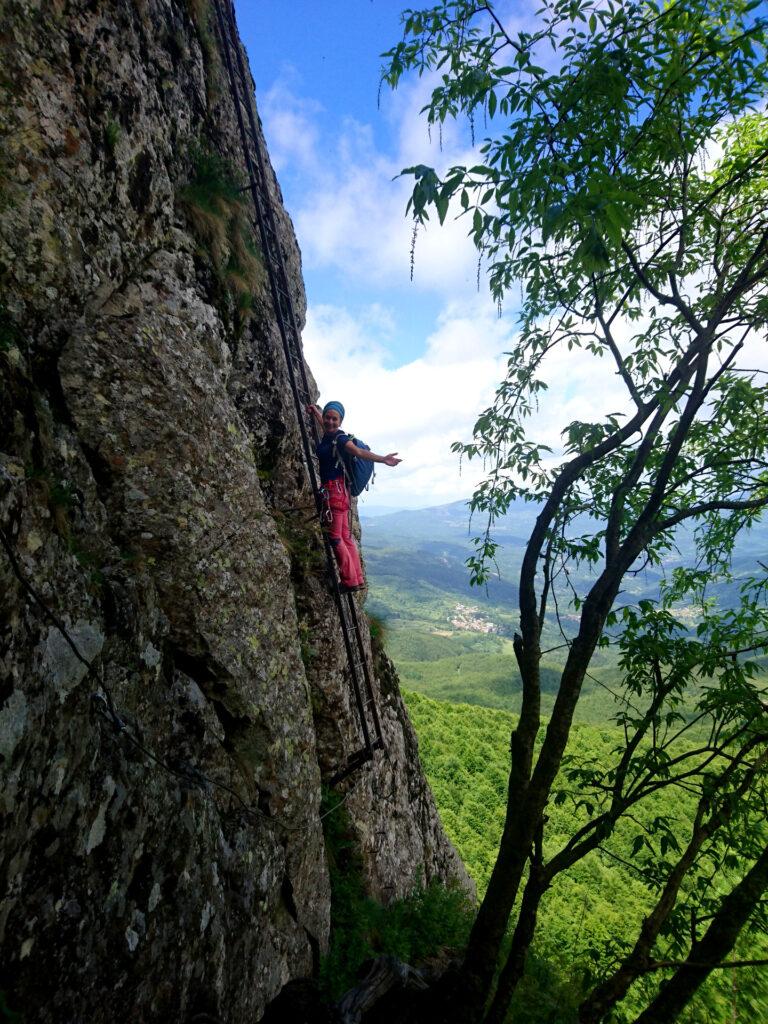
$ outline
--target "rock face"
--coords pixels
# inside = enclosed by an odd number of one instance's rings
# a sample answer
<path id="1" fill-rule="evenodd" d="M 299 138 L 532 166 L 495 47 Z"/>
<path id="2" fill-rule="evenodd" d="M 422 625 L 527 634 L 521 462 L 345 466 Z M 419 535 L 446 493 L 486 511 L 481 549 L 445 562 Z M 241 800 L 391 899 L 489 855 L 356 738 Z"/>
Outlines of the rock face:
<path id="1" fill-rule="evenodd" d="M 327 582 L 278 332 L 244 203 L 233 189 L 243 176 L 239 139 L 211 13 L 203 0 L 7 1 L 3 5 L 0 131 L 0 840 L 0 990 L 25 1019 L 43 1022 L 186 1021 L 205 1014 L 252 1022 L 289 979 L 312 973 L 328 941 L 330 896 L 320 811 L 321 785 L 360 744 L 341 637 Z M 372 894 L 383 900 L 405 895 L 417 878 L 468 881 L 441 829 L 391 664 L 376 650 L 376 692 L 388 750 L 341 784 Z M 269 183 L 298 313 L 305 311 L 298 248 L 271 171 Z"/>

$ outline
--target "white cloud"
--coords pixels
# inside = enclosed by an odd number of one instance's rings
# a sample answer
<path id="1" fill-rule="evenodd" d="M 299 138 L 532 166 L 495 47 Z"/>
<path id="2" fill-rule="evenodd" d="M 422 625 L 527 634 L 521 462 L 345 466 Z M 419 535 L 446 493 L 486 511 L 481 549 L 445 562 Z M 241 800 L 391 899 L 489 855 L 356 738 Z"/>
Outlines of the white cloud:
<path id="1" fill-rule="evenodd" d="M 450 450 L 451 441 L 468 438 L 479 411 L 491 400 L 495 384 L 503 373 L 503 350 L 511 344 L 511 324 L 498 319 L 478 302 L 473 310 L 448 306 L 428 340 L 424 355 L 392 370 L 385 365 L 386 351 L 373 325 L 387 330 L 386 317 L 366 309 L 358 321 L 346 310 L 324 305 L 310 310 L 304 334 L 305 352 L 321 390 L 321 400 L 341 399 L 346 409 L 345 426 L 358 433 L 377 453 L 399 452 L 404 461 L 397 469 L 378 468 L 374 500 L 387 504 L 434 504 L 455 500 L 470 493 L 479 473 L 475 470 L 460 477 L 458 459 Z"/>
<path id="2" fill-rule="evenodd" d="M 313 99 L 299 96 L 296 90 L 299 75 L 290 67 L 285 67 L 282 78 L 272 86 L 263 99 L 259 96 L 259 106 L 266 115 L 270 158 L 277 175 L 287 169 L 307 171 L 314 166 L 320 141 L 317 119 L 323 111 L 322 105 Z"/>
<path id="3" fill-rule="evenodd" d="M 307 269 L 311 270 L 333 268 L 348 278 L 383 287 L 409 285 L 412 223 L 404 215 L 413 179 L 396 177 L 404 166 L 430 162 L 441 168 L 475 160 L 458 128 L 451 126 L 444 130 L 441 149 L 436 136 L 430 141 L 418 112 L 428 95 L 429 83 L 425 78 L 398 91 L 387 111 L 387 119 L 398 126 L 395 152 L 385 155 L 376 145 L 371 127 L 349 118 L 343 119 L 333 144 L 325 147 L 314 122 L 320 112 L 317 105 L 296 96 L 290 79 L 277 82 L 260 101 L 272 160 L 278 171 L 289 168 L 302 175 L 302 193 L 290 206 Z M 449 219 L 442 228 L 436 222 L 419 231 L 413 288 L 453 296 L 458 288 L 471 292 L 476 280 L 476 253 L 467 235 L 470 221 Z"/>
<path id="4" fill-rule="evenodd" d="M 450 451 L 452 441 L 469 440 L 478 414 L 492 402 L 495 388 L 506 372 L 506 354 L 513 344 L 515 329 L 513 317 L 498 318 L 488 304 L 476 297 L 474 303 L 448 303 L 428 340 L 424 355 L 396 368 L 387 368 L 383 334 L 388 328 L 386 312 L 379 309 L 365 310 L 358 319 L 339 307 L 323 306 L 311 308 L 304 334 L 305 353 L 319 384 L 321 403 L 332 399 L 343 401 L 346 411 L 345 427 L 357 433 L 380 455 L 397 450 L 404 461 L 398 468 L 378 467 L 373 502 L 394 505 L 431 505 L 456 500 L 469 495 L 484 474 L 479 462 L 464 463 L 460 474 L 458 456 Z M 609 360 L 599 360 L 582 350 L 556 352 L 541 374 L 549 385 L 540 410 L 530 421 L 530 436 L 557 451 L 561 444 L 560 433 L 564 425 L 575 419 L 589 421 L 626 407 L 625 391 Z"/>

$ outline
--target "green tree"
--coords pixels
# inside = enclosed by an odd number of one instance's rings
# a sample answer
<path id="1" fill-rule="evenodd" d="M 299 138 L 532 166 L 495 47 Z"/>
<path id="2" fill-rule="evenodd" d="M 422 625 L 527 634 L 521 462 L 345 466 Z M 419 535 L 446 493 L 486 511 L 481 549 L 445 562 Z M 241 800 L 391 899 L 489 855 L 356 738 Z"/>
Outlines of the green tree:
<path id="1" fill-rule="evenodd" d="M 513 285 L 521 288 L 520 328 L 493 403 L 478 419 L 471 443 L 455 445 L 464 457 L 483 459 L 489 472 L 470 503 L 485 524 L 469 563 L 473 581 L 481 585 L 494 570 L 494 524 L 516 498 L 537 502 L 539 515 L 525 550 L 519 584 L 519 632 L 514 643 L 523 689 L 520 720 L 512 735 L 507 811 L 498 857 L 459 974 L 450 984 L 450 1019 L 501 1021 L 524 970 L 542 898 L 560 874 L 603 843 L 639 802 L 663 787 L 682 787 L 696 797 L 695 817 L 686 837 L 664 816 L 636 835 L 631 858 L 657 895 L 637 938 L 617 937 L 617 954 L 586 993 L 578 1014 L 582 1023 L 607 1019 L 632 984 L 657 976 L 660 963 L 681 965 L 663 987 L 669 1005 L 682 1006 L 731 949 L 738 929 L 724 931 L 723 900 L 764 889 L 765 832 L 760 825 L 767 752 L 768 724 L 750 653 L 764 649 L 768 626 L 762 581 L 745 581 L 738 609 L 719 612 L 706 598 L 711 581 L 728 577 L 735 540 L 768 502 L 768 440 L 764 375 L 741 355 L 768 318 L 768 118 L 760 111 L 768 84 L 767 30 L 756 3 L 737 0 L 607 3 L 603 0 L 547 0 L 536 15 L 535 30 L 511 32 L 492 3 L 446 0 L 428 9 L 405 11 L 403 40 L 387 53 L 384 78 L 394 89 L 406 73 L 430 74 L 435 82 L 424 113 L 430 126 L 461 116 L 488 126 L 478 165 L 452 167 L 442 175 L 426 165 L 406 169 L 415 178 L 409 208 L 416 222 L 464 215 L 499 303 Z M 545 373 L 559 351 L 575 348 L 612 363 L 626 391 L 626 409 L 589 422 L 564 423 L 562 452 L 554 453 L 528 434 L 526 422 L 546 395 Z M 573 716 L 595 649 L 611 642 L 620 646 L 622 677 L 618 717 L 625 737 L 609 769 L 564 762 Z M 660 600 L 622 608 L 616 603 L 624 578 L 649 562 L 661 568 L 681 529 L 695 538 L 696 558 L 667 577 Z M 542 626 L 554 607 L 567 651 L 552 715 L 545 729 L 540 716 Z M 571 799 L 588 817 L 560 850 L 544 859 L 548 803 Z M 682 598 L 700 607 L 696 630 L 683 629 L 673 611 Z M 592 566 L 589 583 L 577 591 L 568 569 L 578 564 Z M 692 974 L 689 965 L 704 942 L 713 955 Z M 554 788 L 562 767 L 573 784 L 567 791 Z M 565 622 L 556 611 L 566 602 L 574 614 Z M 511 946 L 502 957 L 504 937 L 511 926 Z M 755 919 L 760 900 L 739 926 Z"/>

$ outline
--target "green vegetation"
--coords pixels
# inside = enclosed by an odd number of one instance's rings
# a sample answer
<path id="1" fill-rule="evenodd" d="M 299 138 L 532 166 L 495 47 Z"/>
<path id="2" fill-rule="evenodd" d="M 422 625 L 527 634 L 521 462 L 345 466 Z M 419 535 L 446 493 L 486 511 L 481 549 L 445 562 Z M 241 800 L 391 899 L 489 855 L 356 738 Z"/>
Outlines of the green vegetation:
<path id="1" fill-rule="evenodd" d="M 303 665 L 308 672 L 313 666 L 314 661 L 317 656 L 317 649 L 313 642 L 314 636 L 309 626 L 306 622 L 299 620 L 300 654 Z"/>
<path id="2" fill-rule="evenodd" d="M 367 607 L 386 625 L 385 646 L 405 687 L 431 698 L 518 711 L 522 695 L 519 670 L 511 641 L 517 621 L 511 604 L 504 605 L 495 580 L 487 592 L 468 586 L 465 560 L 471 552 L 464 502 L 451 505 L 364 520 L 363 536 L 366 570 L 370 585 Z M 616 708 L 612 694 L 621 688 L 617 648 L 612 646 L 596 650 L 574 714 L 574 721 L 599 725 L 611 721 Z M 768 548 L 768 524 L 757 522 L 737 542 L 730 578 L 708 580 L 708 596 L 724 608 L 739 606 L 741 586 L 761 570 L 757 561 Z M 504 545 L 498 556 L 506 584 L 518 580 L 524 540 L 519 535 L 530 531 L 536 519 L 536 505 L 515 505 L 496 534 Z M 542 712 L 550 715 L 563 661 L 564 645 L 550 609 L 542 646 L 555 649 L 545 655 L 541 666 Z M 662 574 L 650 567 L 630 582 L 620 601 L 659 600 Z M 476 607 L 480 618 L 490 621 L 499 632 L 485 633 L 458 628 L 450 622 L 459 603 Z M 668 572 L 680 567 L 694 554 L 688 533 L 677 538 L 678 551 L 664 559 Z M 683 600 L 676 602 L 675 614 L 691 629 L 701 620 L 693 601 Z M 754 657 L 762 675 L 767 675 L 768 658 Z M 698 688 L 691 685 L 687 698 L 694 708 Z M 575 572 L 574 579 L 581 587 L 590 574 Z M 440 558 L 442 578 L 432 575 Z"/>
<path id="3" fill-rule="evenodd" d="M 193 148 L 191 155 L 192 175 L 190 182 L 180 192 L 180 198 L 195 233 L 209 257 L 220 282 L 233 301 L 238 330 L 242 328 L 255 296 L 263 290 L 266 279 L 260 252 L 253 238 L 248 216 L 248 205 L 233 171 L 228 163 L 217 154 L 198 146 Z"/>
<path id="4" fill-rule="evenodd" d="M 508 1018 L 515 1024 L 567 1024 L 576 1020 L 576 1009 L 594 981 L 607 971 L 654 902 L 654 875 L 631 853 L 638 837 L 648 835 L 659 816 L 670 819 L 677 842 L 682 843 L 691 826 L 695 810 L 694 796 L 679 790 L 674 797 L 661 790 L 634 818 L 623 821 L 603 850 L 596 850 L 562 876 L 541 902 L 541 923 Z M 509 713 L 430 700 L 415 694 L 406 694 L 408 710 L 419 736 L 420 755 L 447 831 L 483 895 L 494 863 L 504 821 L 509 759 L 509 736 L 517 721 Z M 768 1017 L 768 972 L 740 972 L 737 983 L 727 972 L 712 976 L 679 1020 L 688 1024 L 721 1024 L 725 1021 L 750 1021 Z M 622 738 L 615 727 L 598 728 L 583 725 L 573 728 L 568 752 L 572 764 L 609 763 L 613 746 Z M 570 800 L 553 799 L 547 807 L 548 826 L 544 857 L 549 860 L 567 842 L 575 827 L 587 821 L 586 809 Z M 650 993 L 641 983 L 609 1019 L 617 1024 L 634 1020 Z M 745 959 L 768 955 L 768 942 L 757 921 L 753 932 L 743 935 L 737 953 Z M 706 878 L 709 887 L 726 887 L 732 871 L 723 868 L 725 874 Z M 570 788 L 565 773 L 557 782 L 565 789 Z"/>
<path id="5" fill-rule="evenodd" d="M 447 888 L 433 882 L 425 886 L 415 877 L 412 896 L 384 906 L 365 895 L 361 867 L 342 800 L 336 794 L 326 793 L 324 804 L 324 829 L 330 870 L 332 902 L 331 943 L 329 952 L 321 964 L 320 980 L 323 993 L 328 1000 L 335 1000 L 355 984 L 357 972 L 367 959 L 390 953 L 413 966 L 443 949 L 460 950 L 465 944 L 473 916 L 473 909 L 465 893 L 457 888 Z"/>
<path id="6" fill-rule="evenodd" d="M 387 633 L 387 627 L 386 620 L 368 611 L 366 616 L 371 637 L 374 642 L 381 646 L 385 644 Z"/>
<path id="7" fill-rule="evenodd" d="M 22 336 L 4 304 L 0 301 L 0 351 L 6 352 L 19 344 Z"/>
<path id="8" fill-rule="evenodd" d="M 212 12 L 208 0 L 186 0 L 187 11 L 195 29 L 203 56 L 206 84 L 206 93 L 209 104 L 217 98 L 218 93 L 214 71 L 217 64 L 217 47 L 215 37 L 211 27 Z"/>
<path id="9" fill-rule="evenodd" d="M 384 645 L 405 688 L 434 699 L 519 712 L 522 695 L 520 673 L 510 637 L 451 628 L 449 620 L 434 609 L 455 608 L 456 595 L 443 591 L 439 602 L 420 604 L 406 577 L 399 581 L 400 608 L 415 602 L 420 612 L 420 618 L 392 617 L 390 598 L 376 568 L 372 568 L 366 548 L 366 567 L 371 588 L 367 606 L 385 626 Z M 611 721 L 616 709 L 612 694 L 618 671 L 617 655 L 610 648 L 596 657 L 575 713 L 576 721 L 599 725 Z M 561 672 L 556 650 L 550 663 L 541 665 L 542 711 L 547 716 L 552 710 Z M 496 621 L 496 607 L 482 605 L 481 612 Z M 418 573 L 419 555 L 411 554 L 412 564 Z"/>
<path id="10" fill-rule="evenodd" d="M 513 655 L 505 654 L 478 654 L 468 657 L 431 659 L 427 661 L 398 661 L 397 666 L 402 680 L 407 687 L 435 698 L 451 701 L 514 710 L 520 705 L 520 673 Z M 556 690 L 559 679 L 559 670 L 542 667 L 543 689 Z"/>
<path id="11" fill-rule="evenodd" d="M 467 117 L 471 133 L 482 118 L 488 132 L 473 166 L 407 168 L 414 181 L 409 207 L 416 225 L 453 214 L 465 219 L 496 300 L 520 294 L 518 332 L 493 401 L 477 420 L 471 441 L 453 446 L 467 460 L 480 459 L 487 474 L 469 503 L 480 527 L 468 563 L 474 584 L 493 583 L 500 543 L 496 533 L 515 503 L 532 503 L 538 513 L 521 552 L 513 645 L 521 679 L 520 714 L 512 729 L 504 830 L 460 971 L 438 992 L 432 1018 L 500 1024 L 519 997 L 529 951 L 549 947 L 556 924 L 544 910 L 602 850 L 621 857 L 649 888 L 644 915 L 608 926 L 614 952 L 580 993 L 579 1024 L 596 1024 L 623 1015 L 640 992 L 638 1024 L 670 1024 L 681 1017 L 700 986 L 730 958 L 740 931 L 760 926 L 768 883 L 768 847 L 764 824 L 768 731 L 764 686 L 750 657 L 768 648 L 767 589 L 763 573 L 739 581 L 729 608 L 710 601 L 711 584 L 732 585 L 736 539 L 768 505 L 768 383 L 742 349 L 768 323 L 768 23 L 752 0 L 628 0 L 547 0 L 537 11 L 534 31 L 515 30 L 491 1 L 442 0 L 430 9 L 405 11 L 402 41 L 388 52 L 384 78 L 394 89 L 406 74 L 429 75 L 433 86 L 422 112 L 429 126 Z M 591 421 L 563 422 L 556 453 L 536 433 L 535 411 L 546 396 L 548 375 L 567 373 L 573 350 L 598 376 L 607 365 L 623 395 L 603 408 L 597 388 Z M 574 755 L 576 712 L 599 651 L 615 652 L 618 734 L 604 755 Z M 564 655 L 549 722 L 541 718 L 553 614 Z M 634 586 L 647 566 L 657 573 L 656 596 L 643 596 Z M 670 566 L 681 532 L 688 532 L 690 556 Z M 571 810 L 570 827 L 561 835 L 553 809 L 563 804 Z M 671 958 L 671 975 L 659 986 L 659 965 Z M 625 849 L 626 829 L 641 826 Z"/>
<path id="12" fill-rule="evenodd" d="M 121 133 L 119 124 L 111 119 L 104 129 L 104 142 L 106 151 L 111 155 L 113 155 Z"/>
<path id="13" fill-rule="evenodd" d="M 11 1009 L 7 1002 L 5 992 L 0 989 L 0 1011 L 1 1019 L 8 1024 L 22 1024 L 24 1018 L 22 1014 Z"/>

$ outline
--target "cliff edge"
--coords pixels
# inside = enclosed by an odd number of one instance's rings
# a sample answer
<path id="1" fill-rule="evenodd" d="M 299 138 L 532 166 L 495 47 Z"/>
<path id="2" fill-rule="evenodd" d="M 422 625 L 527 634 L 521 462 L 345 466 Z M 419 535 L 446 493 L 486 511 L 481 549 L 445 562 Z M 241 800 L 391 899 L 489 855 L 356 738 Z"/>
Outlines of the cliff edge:
<path id="1" fill-rule="evenodd" d="M 186 1021 L 204 1012 L 235 1022 L 256 1020 L 287 980 L 312 973 L 328 942 L 330 895 L 320 809 L 322 785 L 360 744 L 343 645 L 326 575 L 280 341 L 246 198 L 238 191 L 245 179 L 235 118 L 211 13 L 204 0 L 117 0 L 110 4 L 4 2 L 0 76 L 0 659 L 0 988 L 29 1021 Z M 440 825 L 391 664 L 376 650 L 376 692 L 387 752 L 340 784 L 370 893 L 384 902 L 408 893 L 417 879 L 469 882 Z M 271 169 L 267 180 L 298 313 L 305 308 L 298 247 Z"/>

